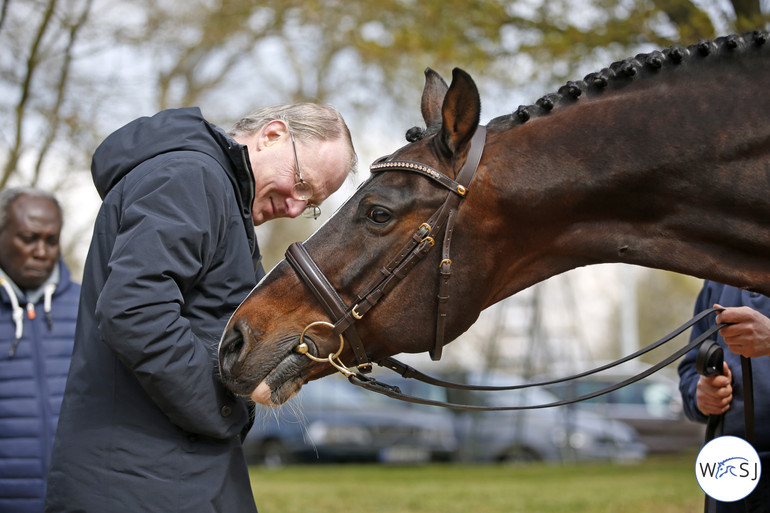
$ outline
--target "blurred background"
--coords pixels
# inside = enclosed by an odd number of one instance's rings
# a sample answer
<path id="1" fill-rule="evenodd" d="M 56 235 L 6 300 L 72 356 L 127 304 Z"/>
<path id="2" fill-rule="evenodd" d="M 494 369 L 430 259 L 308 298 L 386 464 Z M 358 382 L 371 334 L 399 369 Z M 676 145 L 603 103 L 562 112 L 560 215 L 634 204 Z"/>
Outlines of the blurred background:
<path id="1" fill-rule="evenodd" d="M 207 119 L 224 128 L 257 106 L 310 100 L 335 105 L 347 119 L 360 160 L 359 173 L 327 201 L 321 220 L 277 220 L 257 229 L 266 269 L 278 263 L 289 243 L 305 239 L 367 178 L 369 162 L 402 146 L 407 128 L 422 124 L 419 106 L 426 66 L 449 78 L 454 67 L 466 69 L 478 84 L 482 100 L 482 122 L 535 102 L 568 80 L 576 80 L 619 59 L 661 48 L 769 26 L 770 0 L 378 0 L 374 1 L 302 0 L 3 0 L 0 18 L 0 186 L 35 185 L 55 191 L 65 207 L 64 253 L 76 279 L 81 272 L 99 202 L 89 174 L 91 153 L 106 135 L 134 118 L 172 107 L 199 106 Z M 700 280 L 676 274 L 621 265 L 602 265 L 574 270 L 537 285 L 485 311 L 471 330 L 447 347 L 443 361 L 427 368 L 439 373 L 498 372 L 518 380 L 578 371 L 631 352 L 675 328 L 690 317 Z M 408 363 L 425 363 L 428 358 L 409 356 Z"/>

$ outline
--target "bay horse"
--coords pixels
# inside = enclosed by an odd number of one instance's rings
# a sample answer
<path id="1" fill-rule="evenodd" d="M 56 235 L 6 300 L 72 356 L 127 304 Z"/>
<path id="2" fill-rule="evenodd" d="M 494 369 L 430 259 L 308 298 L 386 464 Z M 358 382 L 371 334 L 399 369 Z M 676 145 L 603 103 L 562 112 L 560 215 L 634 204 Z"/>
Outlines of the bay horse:
<path id="1" fill-rule="evenodd" d="M 451 87 L 435 72 L 428 69 L 420 108 L 427 128 L 408 131 L 409 143 L 372 166 L 372 174 L 324 225 L 269 272 L 231 317 L 218 347 L 221 380 L 234 392 L 273 406 L 289 400 L 306 383 L 366 359 L 376 361 L 398 353 L 439 352 L 445 340 L 452 341 L 470 327 L 483 309 L 542 280 L 579 266 L 616 262 L 669 270 L 770 294 L 770 47 L 767 31 L 756 31 L 638 55 L 569 83 L 534 103 L 480 125 L 480 98 L 472 78 L 461 69 L 453 69 Z M 402 253 L 421 253 L 418 258 L 404 260 Z M 347 340 L 351 324 L 359 341 Z M 310 290 L 307 279 L 322 284 Z M 475 159 L 469 179 L 465 168 Z"/>

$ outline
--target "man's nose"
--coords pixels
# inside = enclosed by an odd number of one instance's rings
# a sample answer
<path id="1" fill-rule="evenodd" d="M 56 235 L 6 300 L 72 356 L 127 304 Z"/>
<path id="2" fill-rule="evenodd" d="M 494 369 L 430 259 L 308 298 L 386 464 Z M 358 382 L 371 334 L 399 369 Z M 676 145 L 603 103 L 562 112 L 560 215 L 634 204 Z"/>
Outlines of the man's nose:
<path id="1" fill-rule="evenodd" d="M 35 242 L 32 253 L 34 257 L 41 259 L 45 259 L 49 258 L 55 252 L 55 248 L 45 242 L 46 241 L 41 240 L 36 242 Z"/>
<path id="2" fill-rule="evenodd" d="M 303 212 L 306 207 L 308 202 L 304 200 L 297 200 L 291 197 L 287 199 L 287 208 L 286 212 L 288 217 L 292 218 L 296 218 Z"/>

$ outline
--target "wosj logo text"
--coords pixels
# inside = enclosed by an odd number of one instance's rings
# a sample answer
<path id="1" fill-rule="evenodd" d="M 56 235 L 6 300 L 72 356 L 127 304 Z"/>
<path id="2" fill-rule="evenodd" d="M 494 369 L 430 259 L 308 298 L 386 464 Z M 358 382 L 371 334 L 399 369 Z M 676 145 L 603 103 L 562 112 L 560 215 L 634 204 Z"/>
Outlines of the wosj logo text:
<path id="1" fill-rule="evenodd" d="M 732 502 L 743 499 L 753 491 L 757 484 L 761 475 L 761 465 L 759 457 L 754 448 L 747 442 L 740 438 L 732 436 L 722 436 L 711 441 L 702 448 L 696 460 L 695 471 L 697 481 L 705 493 L 718 501 L 727 502 Z"/>
<path id="2" fill-rule="evenodd" d="M 725 478 L 727 476 L 746 478 L 756 481 L 759 476 L 760 465 L 756 462 L 752 464 L 747 458 L 735 456 L 716 463 L 702 462 L 699 463 L 699 469 L 701 477 L 711 477 L 717 479 Z"/>

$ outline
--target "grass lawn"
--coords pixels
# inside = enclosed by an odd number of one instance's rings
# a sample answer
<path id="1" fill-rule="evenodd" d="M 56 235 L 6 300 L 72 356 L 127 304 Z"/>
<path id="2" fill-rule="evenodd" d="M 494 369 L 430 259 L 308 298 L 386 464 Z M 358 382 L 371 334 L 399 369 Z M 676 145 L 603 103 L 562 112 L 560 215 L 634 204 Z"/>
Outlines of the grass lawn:
<path id="1" fill-rule="evenodd" d="M 251 470 L 252 486 L 260 513 L 379 513 L 567 513 L 687 513 L 703 511 L 703 494 L 696 481 L 694 471 L 695 454 L 688 453 L 672 457 L 657 457 L 638 464 L 523 465 L 519 466 L 494 465 L 484 466 L 461 465 L 395 466 L 369 465 L 314 465 L 290 466 L 275 471 L 254 466 Z"/>

